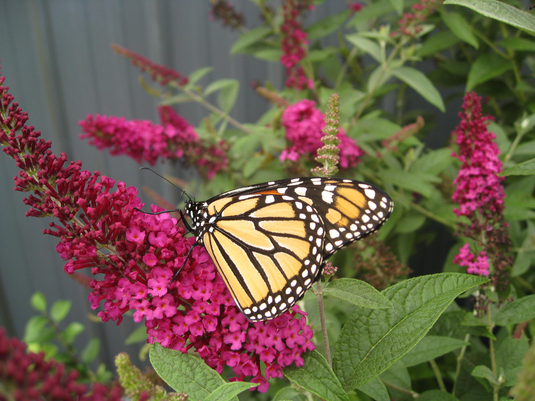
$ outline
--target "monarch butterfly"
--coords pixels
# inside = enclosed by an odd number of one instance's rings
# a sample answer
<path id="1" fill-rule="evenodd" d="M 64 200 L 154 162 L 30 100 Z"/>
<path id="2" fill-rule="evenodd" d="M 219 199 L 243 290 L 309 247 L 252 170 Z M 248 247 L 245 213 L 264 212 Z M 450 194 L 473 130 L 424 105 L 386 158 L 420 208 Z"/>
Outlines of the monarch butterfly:
<path id="1" fill-rule="evenodd" d="M 367 183 L 346 179 L 310 177 L 278 180 L 240 188 L 223 193 L 203 202 L 187 201 L 182 217 L 187 229 L 196 237 L 196 245 L 204 245 L 240 310 L 251 322 L 271 319 L 285 312 L 300 299 L 321 274 L 325 261 L 339 249 L 378 230 L 393 210 L 393 202 L 385 192 Z M 192 219 L 192 225 L 187 223 L 184 213 Z"/>

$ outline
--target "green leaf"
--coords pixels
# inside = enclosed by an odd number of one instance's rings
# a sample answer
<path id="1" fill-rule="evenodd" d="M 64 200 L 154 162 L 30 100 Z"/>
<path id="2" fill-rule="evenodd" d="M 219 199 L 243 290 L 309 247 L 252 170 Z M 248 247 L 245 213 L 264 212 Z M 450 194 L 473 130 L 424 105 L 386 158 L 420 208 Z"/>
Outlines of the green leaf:
<path id="1" fill-rule="evenodd" d="M 374 58 L 378 62 L 382 62 L 382 53 L 381 48 L 377 42 L 364 37 L 357 33 L 358 34 L 347 35 L 346 38 L 348 41 Z"/>
<path id="2" fill-rule="evenodd" d="M 340 382 L 323 356 L 318 351 L 309 351 L 304 356 L 304 365 L 300 368 L 293 365 L 284 369 L 283 372 L 288 379 L 299 386 L 322 399 L 335 401 L 340 400 L 344 400 L 349 401 L 348 396 L 341 386 Z"/>
<path id="3" fill-rule="evenodd" d="M 203 95 L 207 96 L 213 93 L 224 89 L 230 87 L 237 85 L 237 81 L 232 79 L 221 79 L 213 82 L 205 88 Z"/>
<path id="4" fill-rule="evenodd" d="M 278 391 L 272 399 L 271 401 L 286 401 L 298 399 L 301 400 L 301 399 L 305 400 L 305 395 L 297 391 L 295 388 L 289 386 L 283 388 Z"/>
<path id="5" fill-rule="evenodd" d="M 190 399 L 198 400 L 203 400 L 225 383 L 225 382 L 218 373 L 206 365 L 200 358 L 187 354 L 183 354 L 179 351 L 165 348 L 156 343 L 151 348 L 149 354 L 151 363 L 158 375 L 171 387 L 176 391 L 187 393 Z"/>
<path id="6" fill-rule="evenodd" d="M 48 321 L 46 317 L 42 316 L 32 316 L 26 324 L 24 337 L 23 338 L 24 342 L 28 343 L 35 342 L 42 342 L 54 338 L 53 328 L 47 327 Z M 49 337 L 52 332 L 52 338 Z"/>
<path id="7" fill-rule="evenodd" d="M 52 306 L 50 312 L 51 319 L 56 323 L 60 322 L 64 319 L 71 309 L 72 303 L 70 300 L 57 300 Z"/>
<path id="8" fill-rule="evenodd" d="M 440 15 L 442 19 L 451 32 L 461 40 L 469 44 L 478 50 L 479 44 L 476 37 L 474 35 L 469 24 L 461 14 L 455 12 L 447 13 L 445 12 Z"/>
<path id="9" fill-rule="evenodd" d="M 498 385 L 499 384 L 497 379 L 491 369 L 484 365 L 478 365 L 472 370 L 471 375 L 474 377 L 484 378 L 494 385 Z"/>
<path id="10" fill-rule="evenodd" d="M 527 338 L 525 335 L 519 339 L 515 339 L 509 335 L 501 343 L 496 352 L 496 365 L 498 369 L 502 368 L 506 378 L 505 386 L 512 386 L 516 381 L 516 374 L 517 369 L 522 367 L 522 361 L 529 348 L 529 343 Z"/>
<path id="11" fill-rule="evenodd" d="M 419 396 L 414 400 L 417 401 L 458 401 L 458 398 L 451 394 L 441 390 L 430 390 L 419 394 Z"/>
<path id="12" fill-rule="evenodd" d="M 378 65 L 374 71 L 370 75 L 368 79 L 367 86 L 367 91 L 372 94 L 380 89 L 391 77 L 392 73 L 390 69 L 384 70 L 382 65 Z"/>
<path id="13" fill-rule="evenodd" d="M 445 112 L 445 107 L 441 96 L 435 87 L 425 74 L 411 67 L 400 67 L 391 70 L 391 73 L 399 79 L 404 82 L 418 93 L 430 103 L 437 107 L 440 111 Z"/>
<path id="14" fill-rule="evenodd" d="M 219 94 L 218 98 L 218 102 L 219 106 L 223 111 L 227 113 L 231 110 L 234 105 L 238 95 L 239 89 L 239 81 L 235 80 L 228 80 L 231 81 L 228 86 L 223 87 Z"/>
<path id="15" fill-rule="evenodd" d="M 384 181 L 393 184 L 410 191 L 419 193 L 426 197 L 430 197 L 434 187 L 427 182 L 431 178 L 424 173 L 419 173 L 390 169 L 386 170 L 383 170 L 378 173 L 379 177 Z"/>
<path id="16" fill-rule="evenodd" d="M 409 212 L 402 217 L 396 224 L 396 232 L 400 234 L 406 234 L 414 232 L 424 225 L 425 221 L 426 221 L 426 217 L 421 214 L 417 212 Z"/>
<path id="17" fill-rule="evenodd" d="M 127 337 L 125 341 L 125 345 L 129 345 L 142 342 L 145 343 L 148 337 L 147 330 L 147 329 L 144 325 L 140 325 Z"/>
<path id="18" fill-rule="evenodd" d="M 340 278 L 329 283 L 329 285 L 324 289 L 324 293 L 358 306 L 373 309 L 388 309 L 393 307 L 390 301 L 371 285 L 363 281 L 349 278 Z"/>
<path id="19" fill-rule="evenodd" d="M 231 54 L 243 52 L 250 46 L 256 43 L 271 33 L 272 33 L 272 29 L 266 26 L 262 26 L 251 30 L 241 35 L 231 48 Z"/>
<path id="20" fill-rule="evenodd" d="M 442 336 L 426 336 L 408 353 L 400 361 L 407 367 L 418 365 L 418 364 L 432 360 L 464 346 L 469 345 L 469 343 L 458 339 Z"/>
<path id="21" fill-rule="evenodd" d="M 234 399 L 239 394 L 251 388 L 259 385 L 258 383 L 238 382 L 230 382 L 222 385 L 212 392 L 208 397 L 204 398 L 204 401 L 229 401 Z"/>
<path id="22" fill-rule="evenodd" d="M 403 12 L 404 4 L 404 0 L 390 0 L 390 2 L 395 10 L 396 10 L 397 14 L 401 15 Z"/>
<path id="23" fill-rule="evenodd" d="M 513 301 L 500 310 L 497 315 L 495 321 L 497 325 L 504 326 L 512 324 L 516 324 L 530 320 L 535 317 L 535 294 L 532 294 Z"/>
<path id="24" fill-rule="evenodd" d="M 418 277 L 404 281 L 386 289 L 382 293 L 393 302 L 394 308 L 386 310 L 374 310 L 358 307 L 343 328 L 337 342 L 333 362 L 333 368 L 343 387 L 347 391 L 364 384 L 384 371 L 395 362 L 401 358 L 421 340 L 446 308 L 456 297 L 472 287 L 486 283 L 487 279 L 466 274 L 444 273 Z"/>
<path id="25" fill-rule="evenodd" d="M 341 25 L 347 20 L 350 14 L 350 10 L 346 10 L 337 14 L 331 15 L 309 26 L 306 30 L 308 34 L 308 40 L 311 41 L 321 38 L 328 35 L 338 29 L 340 29 Z"/>
<path id="26" fill-rule="evenodd" d="M 535 52 L 535 42 L 531 40 L 525 38 L 515 37 L 507 37 L 496 44 L 499 46 L 516 51 L 520 51 Z"/>
<path id="27" fill-rule="evenodd" d="M 445 148 L 441 148 L 443 149 L 432 150 L 416 159 L 411 165 L 409 171 L 416 172 L 424 172 L 428 174 L 437 175 L 442 172 L 447 168 L 454 163 L 455 159 L 451 156 L 452 152 L 451 149 Z"/>
<path id="28" fill-rule="evenodd" d="M 44 296 L 41 291 L 40 293 L 39 291 L 32 295 L 30 302 L 33 308 L 40 312 L 45 313 L 46 311 L 47 305 L 46 300 Z"/>
<path id="29" fill-rule="evenodd" d="M 523 30 L 531 35 L 535 35 L 535 18 L 530 13 L 516 8 L 503 2 L 494 0 L 445 0 L 443 4 L 455 4 L 467 7 L 485 16 L 505 23 Z"/>
<path id="30" fill-rule="evenodd" d="M 254 155 L 254 156 L 248 159 L 243 167 L 242 171 L 245 178 L 250 178 L 259 168 L 265 161 L 265 157 L 260 155 Z"/>
<path id="31" fill-rule="evenodd" d="M 80 333 L 81 333 L 85 330 L 85 326 L 82 324 L 78 322 L 73 322 L 68 325 L 66 329 L 62 331 L 62 334 L 64 338 L 68 343 L 72 343 Z"/>
<path id="32" fill-rule="evenodd" d="M 390 401 L 391 398 L 386 387 L 382 381 L 377 377 L 370 381 L 358 387 L 358 389 L 375 400 L 376 401 Z"/>
<path id="33" fill-rule="evenodd" d="M 259 59 L 267 61 L 279 61 L 283 53 L 280 49 L 262 49 L 264 50 L 259 50 L 254 52 L 253 55 Z"/>
<path id="34" fill-rule="evenodd" d="M 206 67 L 195 70 L 188 77 L 188 85 L 193 85 L 198 81 L 213 70 L 213 67 Z"/>
<path id="35" fill-rule="evenodd" d="M 433 55 L 441 51 L 449 48 L 455 45 L 459 40 L 452 32 L 448 31 L 443 31 L 429 37 L 417 51 L 416 55 L 423 58 Z"/>
<path id="36" fill-rule="evenodd" d="M 506 169 L 499 175 L 501 176 L 524 175 L 535 175 L 535 158 L 530 160 L 523 162 L 511 167 Z"/>
<path id="37" fill-rule="evenodd" d="M 501 76 L 505 72 L 513 68 L 512 62 L 503 58 L 495 53 L 486 53 L 480 55 L 471 65 L 467 80 L 466 90 L 471 91 L 475 86 L 488 81 L 493 78 Z"/>
<path id="38" fill-rule="evenodd" d="M 91 338 L 86 346 L 82 351 L 81 354 L 81 358 L 84 363 L 88 364 L 94 360 L 97 357 L 100 350 L 100 340 L 97 338 Z"/>

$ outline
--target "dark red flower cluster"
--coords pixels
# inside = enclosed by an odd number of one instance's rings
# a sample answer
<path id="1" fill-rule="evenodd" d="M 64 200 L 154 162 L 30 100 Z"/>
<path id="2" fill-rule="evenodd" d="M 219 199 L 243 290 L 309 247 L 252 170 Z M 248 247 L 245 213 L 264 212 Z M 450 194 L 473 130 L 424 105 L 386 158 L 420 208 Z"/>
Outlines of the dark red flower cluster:
<path id="1" fill-rule="evenodd" d="M 482 115 L 481 99 L 474 92 L 466 94 L 462 108 L 464 112 L 459 113 L 461 121 L 454 134 L 459 148 L 459 152 L 452 154 L 463 163 L 454 182 L 455 190 L 452 196 L 453 201 L 459 204 L 459 208 L 453 209 L 457 216 L 465 216 L 472 222 L 469 226 L 461 224 L 462 234 L 475 240 L 474 246 L 480 248 L 478 252 L 472 252 L 469 245 L 465 244 L 461 249 L 459 254 L 454 258 L 454 262 L 467 267 L 469 273 L 485 276 L 489 275 L 489 257 L 492 259 L 495 273 L 501 272 L 510 262 L 505 248 L 508 248 L 507 226 L 503 219 L 504 200 L 505 196 L 504 189 L 501 183 L 504 178 L 497 175 L 502 171 L 502 163 L 498 157 L 500 152 L 495 142 L 496 135 L 488 131 L 487 126 L 491 117 Z M 482 234 L 486 239 L 481 242 Z"/>
<path id="2" fill-rule="evenodd" d="M 149 215 L 134 210 L 143 206 L 137 196 L 137 189 L 117 182 L 117 189 L 113 191 L 114 181 L 99 174 L 81 170 L 81 162 L 72 162 L 66 167 L 67 157 L 63 154 L 58 158 L 50 150 L 50 143 L 42 140 L 39 132 L 25 125 L 28 117 L 13 100 L 6 87 L 2 86 L 5 77 L 0 77 L 0 142 L 4 147 L 4 152 L 14 159 L 21 171 L 15 180 L 17 190 L 34 193 L 24 200 L 31 208 L 27 215 L 56 217 L 61 225 L 51 222 L 52 229 L 44 231 L 61 239 L 56 249 L 66 261 L 65 270 L 69 274 L 88 267 L 96 278 L 90 282 L 91 293 L 89 299 L 94 310 L 103 303 L 104 310 L 97 313 L 103 321 L 113 320 L 119 324 L 127 311 L 134 309 L 134 319 L 139 322 L 144 319 L 150 342 L 157 341 L 169 348 L 181 349 L 184 353 L 193 347 L 209 365 L 220 372 L 224 365 L 231 365 L 239 381 L 246 376 L 253 376 L 253 381 L 262 383 L 258 390 L 266 392 L 268 384 L 265 378 L 280 377 L 282 368 L 293 363 L 302 364 L 301 354 L 315 348 L 311 341 L 312 333 L 298 309 L 267 322 L 251 323 L 240 313 L 205 249 L 200 246 L 194 249 L 186 262 L 186 255 L 196 239 L 184 237 L 185 232 L 169 214 Z M 263 377 L 260 368 L 262 361 L 268 366 Z M 182 269 L 177 280 L 171 280 L 178 269 Z M 153 206 L 153 213 L 160 210 Z"/>
<path id="3" fill-rule="evenodd" d="M 78 122 L 84 131 L 80 138 L 90 138 L 90 144 L 96 146 L 100 151 L 109 147 L 111 155 L 120 155 L 125 154 L 131 157 L 139 163 L 145 161 L 154 165 L 158 159 L 165 159 L 176 160 L 185 156 L 187 161 L 191 164 L 197 165 L 208 178 L 212 178 L 217 172 L 225 168 L 229 162 L 226 153 L 227 145 L 223 140 L 216 144 L 208 144 L 200 139 L 192 126 L 169 106 L 160 106 L 159 111 L 161 124 L 155 124 L 146 120 L 127 120 L 123 117 L 104 116 L 98 115 L 94 116 L 88 115 L 86 120 Z"/>
<path id="4" fill-rule="evenodd" d="M 113 44 L 111 47 L 117 53 L 130 59 L 131 63 L 142 71 L 150 74 L 153 81 L 157 82 L 162 86 L 164 86 L 171 82 L 175 82 L 178 86 L 185 86 L 188 82 L 188 77 L 184 77 L 178 72 L 172 69 L 156 63 L 136 53 L 118 45 Z"/>
<path id="5" fill-rule="evenodd" d="M 212 0 L 211 3 L 210 18 L 213 20 L 221 20 L 224 26 L 228 26 L 234 29 L 241 28 L 244 24 L 244 15 L 236 11 L 231 3 L 225 0 Z"/>
<path id="6" fill-rule="evenodd" d="M 0 328 L 0 381 L 1 385 L 0 400 L 34 401 L 39 400 L 74 401 L 88 401 L 121 400 L 122 389 L 117 386 L 111 388 L 99 383 L 94 383 L 90 390 L 86 385 L 75 382 L 79 375 L 76 370 L 67 371 L 64 365 L 54 360 L 45 360 L 44 352 L 38 353 L 28 352 L 26 344 L 16 338 L 8 338 L 4 328 Z"/>
<path id="7" fill-rule="evenodd" d="M 404 13 L 402 17 L 398 22 L 400 29 L 391 33 L 391 36 L 396 36 L 399 34 L 410 37 L 416 37 L 423 29 L 421 25 L 434 11 L 442 2 L 442 0 L 421 0 L 417 3 L 413 4 L 411 8 L 413 12 L 409 13 Z"/>
<path id="8" fill-rule="evenodd" d="M 304 99 L 286 108 L 282 115 L 282 123 L 286 130 L 286 139 L 291 145 L 280 154 L 280 160 L 287 160 L 296 161 L 306 154 L 316 157 L 318 149 L 322 148 L 324 144 L 321 140 L 323 136 L 322 132 L 325 126 L 325 116 L 319 110 L 315 108 L 315 102 L 307 99 Z M 355 166 L 359 157 L 364 153 L 357 145 L 354 140 L 348 137 L 341 128 L 337 136 L 340 141 L 339 164 L 342 169 L 347 169 Z"/>
<path id="9" fill-rule="evenodd" d="M 283 7 L 284 21 L 281 27 L 281 31 L 283 36 L 282 41 L 282 50 L 283 54 L 280 60 L 282 65 L 286 68 L 287 76 L 286 86 L 290 88 L 296 88 L 300 90 L 306 88 L 313 89 L 314 85 L 313 80 L 307 78 L 303 69 L 299 64 L 301 60 L 305 58 L 307 54 L 306 46 L 308 43 L 306 32 L 302 28 L 299 19 L 300 11 L 299 2 L 296 0 L 284 0 Z M 307 4 L 307 8 L 311 9 L 312 6 Z"/>
<path id="10" fill-rule="evenodd" d="M 360 11 L 364 6 L 362 3 L 358 2 L 352 2 L 348 4 L 349 9 L 350 9 L 352 14 L 353 14 Z"/>

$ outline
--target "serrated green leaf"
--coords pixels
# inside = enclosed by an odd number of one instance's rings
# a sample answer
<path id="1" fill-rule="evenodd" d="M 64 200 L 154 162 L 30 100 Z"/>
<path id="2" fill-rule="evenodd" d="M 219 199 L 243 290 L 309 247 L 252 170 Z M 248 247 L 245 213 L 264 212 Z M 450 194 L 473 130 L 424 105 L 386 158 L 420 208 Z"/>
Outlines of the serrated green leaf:
<path id="1" fill-rule="evenodd" d="M 158 375 L 172 388 L 177 392 L 184 392 L 188 395 L 190 399 L 198 400 L 203 400 L 225 383 L 225 382 L 218 373 L 209 367 L 199 358 L 192 355 L 183 354 L 179 351 L 165 348 L 156 343 L 151 348 L 149 354 L 151 363 Z"/>
<path id="2" fill-rule="evenodd" d="M 87 364 L 91 363 L 96 357 L 97 357 L 100 350 L 100 340 L 97 338 L 91 338 L 86 346 L 82 351 L 81 354 L 81 360 Z"/>
<path id="3" fill-rule="evenodd" d="M 235 399 L 236 396 L 244 391 L 248 390 L 259 385 L 258 383 L 238 382 L 231 382 L 223 384 L 219 387 L 203 400 L 206 401 L 229 401 Z"/>
<path id="4" fill-rule="evenodd" d="M 266 26 L 262 26 L 251 30 L 241 35 L 239 38 L 234 44 L 231 49 L 231 54 L 239 53 L 244 51 L 250 46 L 256 43 L 272 32 L 271 28 Z"/>
<path id="5" fill-rule="evenodd" d="M 494 385 L 498 385 L 498 381 L 496 377 L 490 368 L 484 365 L 478 365 L 472 370 L 471 375 L 474 377 L 484 378 Z"/>
<path id="6" fill-rule="evenodd" d="M 502 176 L 523 175 L 535 175 L 535 158 L 530 160 L 529 160 L 508 168 L 503 171 L 500 175 Z"/>
<path id="7" fill-rule="evenodd" d="M 503 2 L 494 0 L 445 0 L 443 4 L 454 4 L 464 6 L 473 10 L 485 16 L 505 23 L 523 30 L 531 35 L 535 35 L 535 18 L 530 13 L 523 11 Z"/>
<path id="8" fill-rule="evenodd" d="M 213 70 L 213 67 L 205 67 L 196 70 L 191 73 L 188 77 L 188 86 L 193 85 Z"/>
<path id="9" fill-rule="evenodd" d="M 446 308 L 456 297 L 472 287 L 486 283 L 487 279 L 466 274 L 444 273 L 408 279 L 381 292 L 394 304 L 394 309 L 382 310 L 372 310 L 358 307 L 343 328 L 337 342 L 333 362 L 333 367 L 344 389 L 348 391 L 365 383 L 378 375 L 402 357 L 420 341 Z"/>
<path id="10" fill-rule="evenodd" d="M 469 343 L 458 339 L 441 336 L 426 336 L 408 353 L 400 361 L 407 367 L 414 366 L 424 362 L 430 361 L 464 346 L 470 345 Z"/>
<path id="11" fill-rule="evenodd" d="M 358 387 L 358 389 L 375 400 L 376 401 L 390 401 L 391 398 L 385 385 L 380 379 L 376 377 L 370 381 Z"/>
<path id="12" fill-rule="evenodd" d="M 414 400 L 417 401 L 458 401 L 458 398 L 451 394 L 441 390 L 430 390 L 422 393 Z"/>
<path id="13" fill-rule="evenodd" d="M 60 322 L 64 319 L 71 309 L 72 303 L 70 300 L 57 300 L 52 306 L 50 312 L 51 319 L 56 323 Z"/>
<path id="14" fill-rule="evenodd" d="M 445 112 L 445 107 L 441 95 L 426 75 L 416 69 L 409 67 L 400 67 L 391 70 L 391 73 L 399 79 L 404 82 L 418 93 L 425 99 L 440 110 L 440 111 Z"/>
<path id="15" fill-rule="evenodd" d="M 311 41 L 319 39 L 328 35 L 338 29 L 340 29 L 341 25 L 347 20 L 350 14 L 350 10 L 346 10 L 337 14 L 331 15 L 309 26 L 306 30 L 308 34 L 308 40 Z"/>
<path id="16" fill-rule="evenodd" d="M 42 313 L 46 312 L 47 305 L 46 300 L 44 296 L 41 291 L 40 293 L 39 291 L 32 295 L 30 302 L 33 308 Z"/>
<path id="17" fill-rule="evenodd" d="M 85 326 L 82 324 L 78 322 L 71 322 L 67 327 L 66 329 L 62 331 L 62 334 L 64 338 L 68 343 L 72 343 L 80 333 L 81 333 L 85 330 Z"/>
<path id="18" fill-rule="evenodd" d="M 382 62 L 382 53 L 381 48 L 377 42 L 369 39 L 357 33 L 357 34 L 346 35 L 346 38 L 348 41 L 374 58 L 378 62 Z"/>
<path id="19" fill-rule="evenodd" d="M 441 51 L 449 48 L 455 45 L 459 40 L 453 33 L 449 31 L 443 31 L 429 37 L 417 51 L 416 55 L 420 57 L 427 57 L 435 54 Z"/>
<path id="20" fill-rule="evenodd" d="M 485 54 L 481 54 L 472 64 L 467 79 L 466 90 L 470 91 L 478 85 L 500 76 L 505 72 L 513 68 L 512 62 L 503 58 L 495 53 L 487 53 Z"/>
<path id="21" fill-rule="evenodd" d="M 479 44 L 477 39 L 473 33 L 469 24 L 465 19 L 460 13 L 455 12 L 447 13 L 445 12 L 440 15 L 442 19 L 451 32 L 461 40 L 469 44 L 478 50 Z"/>
<path id="22" fill-rule="evenodd" d="M 297 367 L 293 365 L 282 370 L 284 375 L 291 381 L 300 387 L 323 399 L 335 401 L 340 400 L 350 401 L 347 395 L 342 388 L 341 384 L 324 357 L 318 351 L 310 351 L 303 355 L 304 363 L 303 367 Z"/>
<path id="23" fill-rule="evenodd" d="M 144 325 L 140 325 L 142 326 L 139 326 L 127 337 L 125 341 L 125 345 L 129 345 L 137 343 L 145 343 L 148 337 L 147 330 L 147 329 Z"/>
<path id="24" fill-rule="evenodd" d="M 358 306 L 373 309 L 387 309 L 392 308 L 391 302 L 372 286 L 365 282 L 359 280 L 348 278 L 340 278 L 340 279 L 330 282 L 328 286 L 324 289 L 324 293 Z"/>
<path id="25" fill-rule="evenodd" d="M 535 293 L 516 300 L 507 305 L 502 309 L 498 313 L 495 320 L 497 325 L 504 326 L 512 324 L 516 324 L 530 320 L 535 317 Z"/>

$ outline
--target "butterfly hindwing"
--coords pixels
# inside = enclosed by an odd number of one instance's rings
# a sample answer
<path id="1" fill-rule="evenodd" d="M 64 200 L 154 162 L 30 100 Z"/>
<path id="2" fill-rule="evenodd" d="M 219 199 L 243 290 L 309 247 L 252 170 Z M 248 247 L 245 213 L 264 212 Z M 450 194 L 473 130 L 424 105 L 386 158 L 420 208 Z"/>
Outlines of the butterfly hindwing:
<path id="1" fill-rule="evenodd" d="M 254 321 L 270 319 L 283 313 L 300 299 L 322 272 L 324 261 L 339 249 L 377 230 L 387 219 L 393 208 L 393 203 L 383 191 L 369 184 L 353 180 L 315 177 L 280 180 L 232 190 L 200 203 L 189 202 L 185 209 L 193 220 L 192 231 L 197 238 L 197 242 L 205 246 L 238 306 L 247 318 Z"/>

